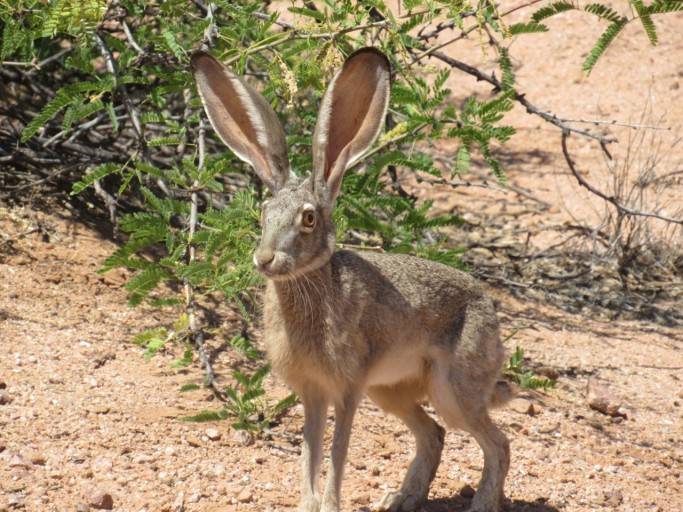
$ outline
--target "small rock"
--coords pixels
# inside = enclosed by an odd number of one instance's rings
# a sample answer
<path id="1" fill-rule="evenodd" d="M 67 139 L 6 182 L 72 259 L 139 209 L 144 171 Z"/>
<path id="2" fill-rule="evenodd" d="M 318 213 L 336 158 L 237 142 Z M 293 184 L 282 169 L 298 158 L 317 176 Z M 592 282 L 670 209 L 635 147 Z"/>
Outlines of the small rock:
<path id="1" fill-rule="evenodd" d="M 561 424 L 557 423 L 547 425 L 538 427 L 538 432 L 541 433 L 550 433 L 555 431 L 559 429 Z"/>
<path id="2" fill-rule="evenodd" d="M 29 463 L 19 454 L 15 454 L 10 460 L 9 465 L 10 467 L 15 468 L 27 468 L 29 467 Z"/>
<path id="3" fill-rule="evenodd" d="M 47 460 L 45 456 L 43 454 L 39 453 L 34 453 L 30 455 L 30 460 L 32 464 L 41 466 L 46 464 Z"/>
<path id="4" fill-rule="evenodd" d="M 509 402 L 509 406 L 512 410 L 521 414 L 528 414 L 533 416 L 536 411 L 532 402 L 526 399 L 520 398 L 515 398 Z"/>
<path id="5" fill-rule="evenodd" d="M 232 439 L 237 445 L 242 446 L 250 446 L 254 441 L 253 435 L 249 432 L 242 430 L 237 430 L 232 434 Z"/>
<path id="6" fill-rule="evenodd" d="M 460 490 L 459 493 L 463 498 L 470 499 L 474 497 L 475 493 L 475 491 L 469 484 L 465 484 Z"/>
<path id="7" fill-rule="evenodd" d="M 258 465 L 261 465 L 265 463 L 266 462 L 266 458 L 265 457 L 261 457 L 257 456 L 253 458 L 253 462 Z"/>
<path id="8" fill-rule="evenodd" d="M 613 491 L 605 492 L 604 497 L 605 504 L 609 505 L 613 510 L 620 506 L 623 501 L 623 496 L 621 492 L 617 490 L 618 491 Z"/>
<path id="9" fill-rule="evenodd" d="M 380 469 L 377 467 L 373 467 L 371 470 L 371 475 L 374 476 L 379 476 L 380 474 Z"/>
<path id="10" fill-rule="evenodd" d="M 88 501 L 90 506 L 96 509 L 103 510 L 113 510 L 113 500 L 112 495 L 104 491 L 98 489 L 92 491 L 88 497 Z"/>
<path id="11" fill-rule="evenodd" d="M 105 352 L 99 353 L 94 355 L 92 362 L 95 369 L 101 368 L 103 366 L 109 361 L 116 359 L 116 353 L 112 352 Z"/>
<path id="12" fill-rule="evenodd" d="M 237 499 L 237 501 L 241 503 L 250 503 L 253 499 L 253 495 L 251 491 L 248 487 L 246 487 L 238 494 Z"/>
<path id="13" fill-rule="evenodd" d="M 9 507 L 12 508 L 23 508 L 24 506 L 24 497 L 22 494 L 16 493 L 12 493 L 9 497 L 7 502 Z"/>
<path id="14" fill-rule="evenodd" d="M 190 435 L 186 436 L 186 441 L 190 446 L 194 447 L 198 447 L 202 444 L 200 439 L 194 436 Z"/>
<path id="15" fill-rule="evenodd" d="M 90 508 L 87 504 L 83 503 L 79 503 L 76 507 L 76 512 L 87 512 L 91 509 Z"/>
<path id="16" fill-rule="evenodd" d="M 11 403 L 12 400 L 8 393 L 4 391 L 0 391 L 0 405 L 5 405 Z"/>
<path id="17" fill-rule="evenodd" d="M 210 439 L 210 440 L 215 441 L 219 440 L 221 437 L 221 433 L 218 429 L 210 428 L 205 431 L 206 436 Z"/>
<path id="18" fill-rule="evenodd" d="M 111 459 L 100 457 L 94 460 L 91 464 L 91 468 L 94 473 L 105 473 L 111 471 L 113 467 L 113 463 Z"/>
<path id="19" fill-rule="evenodd" d="M 92 406 L 88 408 L 89 411 L 95 414 L 107 414 L 111 411 L 110 407 L 105 405 L 99 404 Z"/>
<path id="20" fill-rule="evenodd" d="M 594 379 L 589 379 L 587 383 L 587 401 L 590 408 L 608 416 L 617 417 L 617 416 L 626 417 L 625 412 L 617 401 L 611 394 L 607 386 L 597 383 Z"/>
<path id="21" fill-rule="evenodd" d="M 7 385 L 5 381 L 0 379 L 0 390 L 6 389 L 7 387 Z"/>

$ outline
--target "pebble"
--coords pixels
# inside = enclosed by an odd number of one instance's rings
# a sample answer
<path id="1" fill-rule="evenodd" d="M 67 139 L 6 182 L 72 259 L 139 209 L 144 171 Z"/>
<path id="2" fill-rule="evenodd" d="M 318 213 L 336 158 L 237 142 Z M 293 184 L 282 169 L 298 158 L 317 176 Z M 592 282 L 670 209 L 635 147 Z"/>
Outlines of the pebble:
<path id="1" fill-rule="evenodd" d="M 90 506 L 96 509 L 101 510 L 113 510 L 113 500 L 112 495 L 100 489 L 97 489 L 92 491 L 89 495 L 88 500 Z"/>
<path id="2" fill-rule="evenodd" d="M 459 493 L 461 497 L 465 498 L 470 499 L 474 497 L 475 493 L 475 491 L 469 484 L 465 484 L 460 490 Z"/>
<path id="3" fill-rule="evenodd" d="M 105 473 L 111 471 L 113 467 L 113 463 L 111 459 L 100 457 L 94 460 L 91 464 L 91 468 L 95 474 L 100 473 Z"/>
<path id="4" fill-rule="evenodd" d="M 242 446 L 249 446 L 254 443 L 254 439 L 253 435 L 249 432 L 242 430 L 236 430 L 232 436 L 232 441 L 236 443 L 237 445 Z"/>
<path id="5" fill-rule="evenodd" d="M 379 476 L 380 474 L 380 469 L 377 467 L 373 467 L 371 470 L 371 475 L 374 476 Z"/>
<path id="6" fill-rule="evenodd" d="M 237 499 L 237 501 L 241 503 L 250 503 L 253 499 L 253 495 L 251 491 L 248 487 L 246 487 L 238 494 Z"/>
<path id="7" fill-rule="evenodd" d="M 0 390 L 2 390 L 7 388 L 7 384 L 6 383 L 4 380 L 0 380 Z"/>
<path id="8" fill-rule="evenodd" d="M 205 431 L 206 436 L 210 439 L 210 440 L 215 441 L 219 440 L 221 437 L 221 433 L 218 429 L 210 428 Z"/>
<path id="9" fill-rule="evenodd" d="M 202 443 L 200 439 L 194 436 L 190 435 L 186 436 L 186 441 L 190 446 L 194 447 L 198 447 L 202 445 Z"/>
<path id="10" fill-rule="evenodd" d="M 17 468 L 27 468 L 29 467 L 29 463 L 19 454 L 15 454 L 10 460 L 9 465 L 10 467 Z"/>
<path id="11" fill-rule="evenodd" d="M 533 416 L 536 411 L 532 402 L 526 399 L 522 398 L 516 398 L 511 400 L 508 405 L 512 410 L 521 414 L 528 414 Z"/>
<path id="12" fill-rule="evenodd" d="M 623 501 L 623 494 L 619 491 L 604 492 L 604 502 L 611 507 L 609 508 L 615 509 L 620 506 Z"/>
<path id="13" fill-rule="evenodd" d="M 30 460 L 32 464 L 41 466 L 46 464 L 47 460 L 45 456 L 43 454 L 39 453 L 34 453 L 30 455 Z"/>
<path id="14" fill-rule="evenodd" d="M 14 493 L 9 495 L 9 497 L 7 502 L 9 507 L 12 508 L 23 508 L 24 506 L 24 496 L 18 493 Z"/>
<path id="15" fill-rule="evenodd" d="M 608 416 L 615 417 L 627 417 L 626 412 L 611 394 L 607 386 L 599 383 L 592 379 L 589 379 L 587 383 L 587 395 L 586 399 L 590 408 Z"/>
<path id="16" fill-rule="evenodd" d="M 549 433 L 554 432 L 560 429 L 560 425 L 558 421 L 554 423 L 548 424 L 547 425 L 539 426 L 537 430 L 539 433 L 543 433 L 545 434 Z"/>
<path id="17" fill-rule="evenodd" d="M 11 403 L 12 400 L 8 393 L 4 391 L 0 391 L 0 405 L 5 405 Z"/>

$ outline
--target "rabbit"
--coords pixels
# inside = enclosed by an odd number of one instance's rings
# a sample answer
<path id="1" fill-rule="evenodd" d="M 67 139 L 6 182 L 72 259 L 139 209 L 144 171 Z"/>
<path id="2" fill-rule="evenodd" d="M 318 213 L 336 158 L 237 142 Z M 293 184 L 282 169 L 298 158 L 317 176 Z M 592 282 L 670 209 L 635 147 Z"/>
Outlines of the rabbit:
<path id="1" fill-rule="evenodd" d="M 386 55 L 368 46 L 351 54 L 331 81 L 323 97 L 312 141 L 312 173 L 303 179 L 292 172 L 288 160 L 285 133 L 273 109 L 259 93 L 208 53 L 200 51 L 191 56 L 191 68 L 208 118 L 218 136 L 241 159 L 251 165 L 272 195 L 262 204 L 261 237 L 252 262 L 267 281 L 264 299 L 264 339 L 273 370 L 300 396 L 304 410 L 300 512 L 339 512 L 342 479 L 353 419 L 360 400 L 366 395 L 385 411 L 403 420 L 416 438 L 416 451 L 400 489 L 381 498 L 374 509 L 388 511 L 414 511 L 425 501 L 440 461 L 446 431 L 421 407 L 426 398 L 448 426 L 472 433 L 484 453 L 484 471 L 469 510 L 492 512 L 500 509 L 510 456 L 508 439 L 491 421 L 487 410 L 510 399 L 512 389 L 499 378 L 504 357 L 494 305 L 474 277 L 447 266 L 407 255 L 335 250 L 335 228 L 332 213 L 344 173 L 370 149 L 380 132 L 389 104 L 391 69 Z M 335 418 L 330 467 L 322 496 L 318 489 L 326 415 L 329 405 L 334 406 Z"/>

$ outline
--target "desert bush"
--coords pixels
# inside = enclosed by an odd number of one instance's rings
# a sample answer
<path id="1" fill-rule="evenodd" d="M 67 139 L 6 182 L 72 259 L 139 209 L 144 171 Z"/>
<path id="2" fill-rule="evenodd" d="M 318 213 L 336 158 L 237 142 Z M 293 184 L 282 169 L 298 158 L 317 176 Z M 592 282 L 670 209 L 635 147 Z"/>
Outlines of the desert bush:
<path id="1" fill-rule="evenodd" d="M 251 265 L 251 255 L 258 233 L 258 210 L 264 193 L 249 171 L 234 155 L 224 150 L 208 127 L 188 69 L 189 54 L 202 46 L 254 82 L 277 111 L 287 133 L 292 169 L 300 175 L 311 168 L 310 140 L 320 99 L 330 78 L 346 56 L 359 46 L 374 45 L 390 56 L 394 73 L 387 127 L 377 146 L 348 175 L 334 215 L 343 245 L 411 253 L 459 266 L 458 247 L 450 247 L 440 228 L 460 223 L 457 215 L 436 215 L 429 200 L 420 202 L 401 186 L 400 173 L 443 176 L 430 157 L 429 144 L 452 139 L 458 143 L 447 179 L 467 170 L 473 158 L 484 161 L 499 180 L 505 177 L 495 153 L 515 132 L 501 120 L 517 101 L 533 113 L 569 132 L 587 135 L 534 106 L 516 87 L 509 46 L 514 37 L 549 30 L 544 23 L 549 17 L 574 8 L 604 20 L 608 27 L 588 55 L 584 67 L 588 73 L 627 23 L 639 21 L 653 44 L 658 41 L 652 15 L 683 9 L 679 0 L 630 1 L 633 12 L 626 16 L 598 3 L 582 6 L 575 2 L 528 2 L 529 21 L 507 25 L 505 18 L 519 8 L 505 10 L 490 1 L 404 0 L 398 14 L 380 0 L 297 2 L 281 6 L 287 17 L 269 9 L 269 2 L 216 0 L 170 0 L 155 2 L 139 0 L 19 0 L 0 3 L 1 58 L 4 96 L 0 113 L 8 122 L 0 131 L 3 150 L 1 164 L 12 168 L 10 182 L 31 174 L 40 182 L 70 178 L 73 194 L 89 194 L 103 202 L 126 240 L 103 264 L 102 272 L 121 266 L 135 273 L 126 285 L 132 306 L 145 302 L 157 308 L 174 308 L 179 319 L 172 325 L 143 332 L 135 339 L 150 357 L 173 341 L 187 346 L 177 365 L 189 365 L 198 356 L 211 383 L 214 379 L 203 346 L 204 331 L 198 309 L 203 297 L 217 293 L 238 309 L 246 324 L 252 321 L 255 291 L 261 284 Z M 268 370 L 263 364 L 251 374 L 234 373 L 235 385 L 221 395 L 229 401 L 225 411 L 242 427 L 262 425 L 270 405 L 262 401 L 262 381 Z M 500 79 L 441 53 L 437 35 L 455 31 L 451 45 L 473 32 L 500 69 Z M 445 84 L 454 70 L 468 73 L 492 85 L 491 97 L 469 99 L 457 109 Z"/>

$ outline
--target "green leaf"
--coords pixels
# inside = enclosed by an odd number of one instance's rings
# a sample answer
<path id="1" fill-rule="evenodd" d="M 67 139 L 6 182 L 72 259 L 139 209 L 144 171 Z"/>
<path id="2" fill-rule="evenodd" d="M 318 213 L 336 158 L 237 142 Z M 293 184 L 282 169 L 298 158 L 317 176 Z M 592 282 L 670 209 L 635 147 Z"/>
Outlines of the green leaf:
<path id="1" fill-rule="evenodd" d="M 171 277 L 166 270 L 158 266 L 153 265 L 145 269 L 129 281 L 125 286 L 129 292 L 129 304 L 132 306 L 139 305 L 142 301 L 160 282 Z"/>
<path id="2" fill-rule="evenodd" d="M 573 2 L 569 1 L 558 1 L 542 7 L 533 13 L 532 20 L 537 23 L 543 20 L 553 16 L 559 13 L 577 9 L 577 6 Z"/>
<path id="3" fill-rule="evenodd" d="M 454 169 L 454 174 L 463 174 L 469 171 L 470 167 L 470 151 L 468 145 L 462 144 L 459 148 L 456 154 Z"/>
<path id="4" fill-rule="evenodd" d="M 582 67 L 586 74 L 590 74 L 598 60 L 604 53 L 619 33 L 627 23 L 627 18 L 621 18 L 620 20 L 613 23 L 605 30 L 596 43 L 585 60 Z"/>
<path id="5" fill-rule="evenodd" d="M 544 25 L 535 21 L 530 23 L 517 23 L 513 24 L 508 27 L 509 32 L 512 36 L 522 34 L 529 33 L 534 33 L 547 32 L 548 28 Z"/>
<path id="6" fill-rule="evenodd" d="M 171 367 L 176 368 L 183 368 L 189 366 L 192 362 L 194 353 L 192 347 L 187 347 L 184 351 L 182 358 L 174 360 L 171 364 Z"/>
<path id="7" fill-rule="evenodd" d="M 641 0 L 629 0 L 634 7 L 639 16 L 642 25 L 652 45 L 657 45 L 658 41 L 658 38 L 655 25 L 647 9 Z"/>
<path id="8" fill-rule="evenodd" d="M 226 419 L 228 416 L 227 412 L 224 408 L 219 410 L 215 411 L 204 410 L 194 415 L 186 416 L 180 418 L 180 421 L 187 422 L 201 423 L 204 422 L 218 421 Z"/>
<path id="9" fill-rule="evenodd" d="M 70 195 L 75 195 L 81 192 L 88 187 L 94 184 L 98 180 L 122 170 L 120 164 L 106 163 L 97 166 L 89 172 L 85 173 L 82 179 L 74 183 L 71 190 Z"/>
<path id="10" fill-rule="evenodd" d="M 167 46 L 175 56 L 181 62 L 185 60 L 186 54 L 183 48 L 179 45 L 177 41 L 174 33 L 169 28 L 165 28 L 162 32 L 162 36 Z"/>
<path id="11" fill-rule="evenodd" d="M 201 386 L 195 383 L 189 383 L 181 386 L 179 390 L 181 393 L 193 391 L 201 389 Z"/>
<path id="12" fill-rule="evenodd" d="M 499 62 L 502 72 L 502 79 L 503 89 L 506 90 L 513 89 L 515 81 L 515 77 L 511 60 L 509 56 L 508 48 L 501 47 L 499 51 Z"/>
<path id="13" fill-rule="evenodd" d="M 666 13 L 683 11 L 683 0 L 655 0 L 651 5 L 646 7 L 645 10 L 648 14 L 659 14 Z"/>
<path id="14" fill-rule="evenodd" d="M 593 3 L 585 6 L 584 10 L 600 18 L 614 23 L 619 21 L 623 18 L 620 14 L 610 7 L 599 3 Z"/>
<path id="15" fill-rule="evenodd" d="M 60 90 L 51 101 L 41 110 L 39 114 L 32 119 L 30 123 L 28 123 L 22 131 L 21 142 L 24 143 L 36 134 L 38 130 L 44 126 L 48 121 L 54 117 L 63 109 L 79 100 L 71 96 Z"/>

